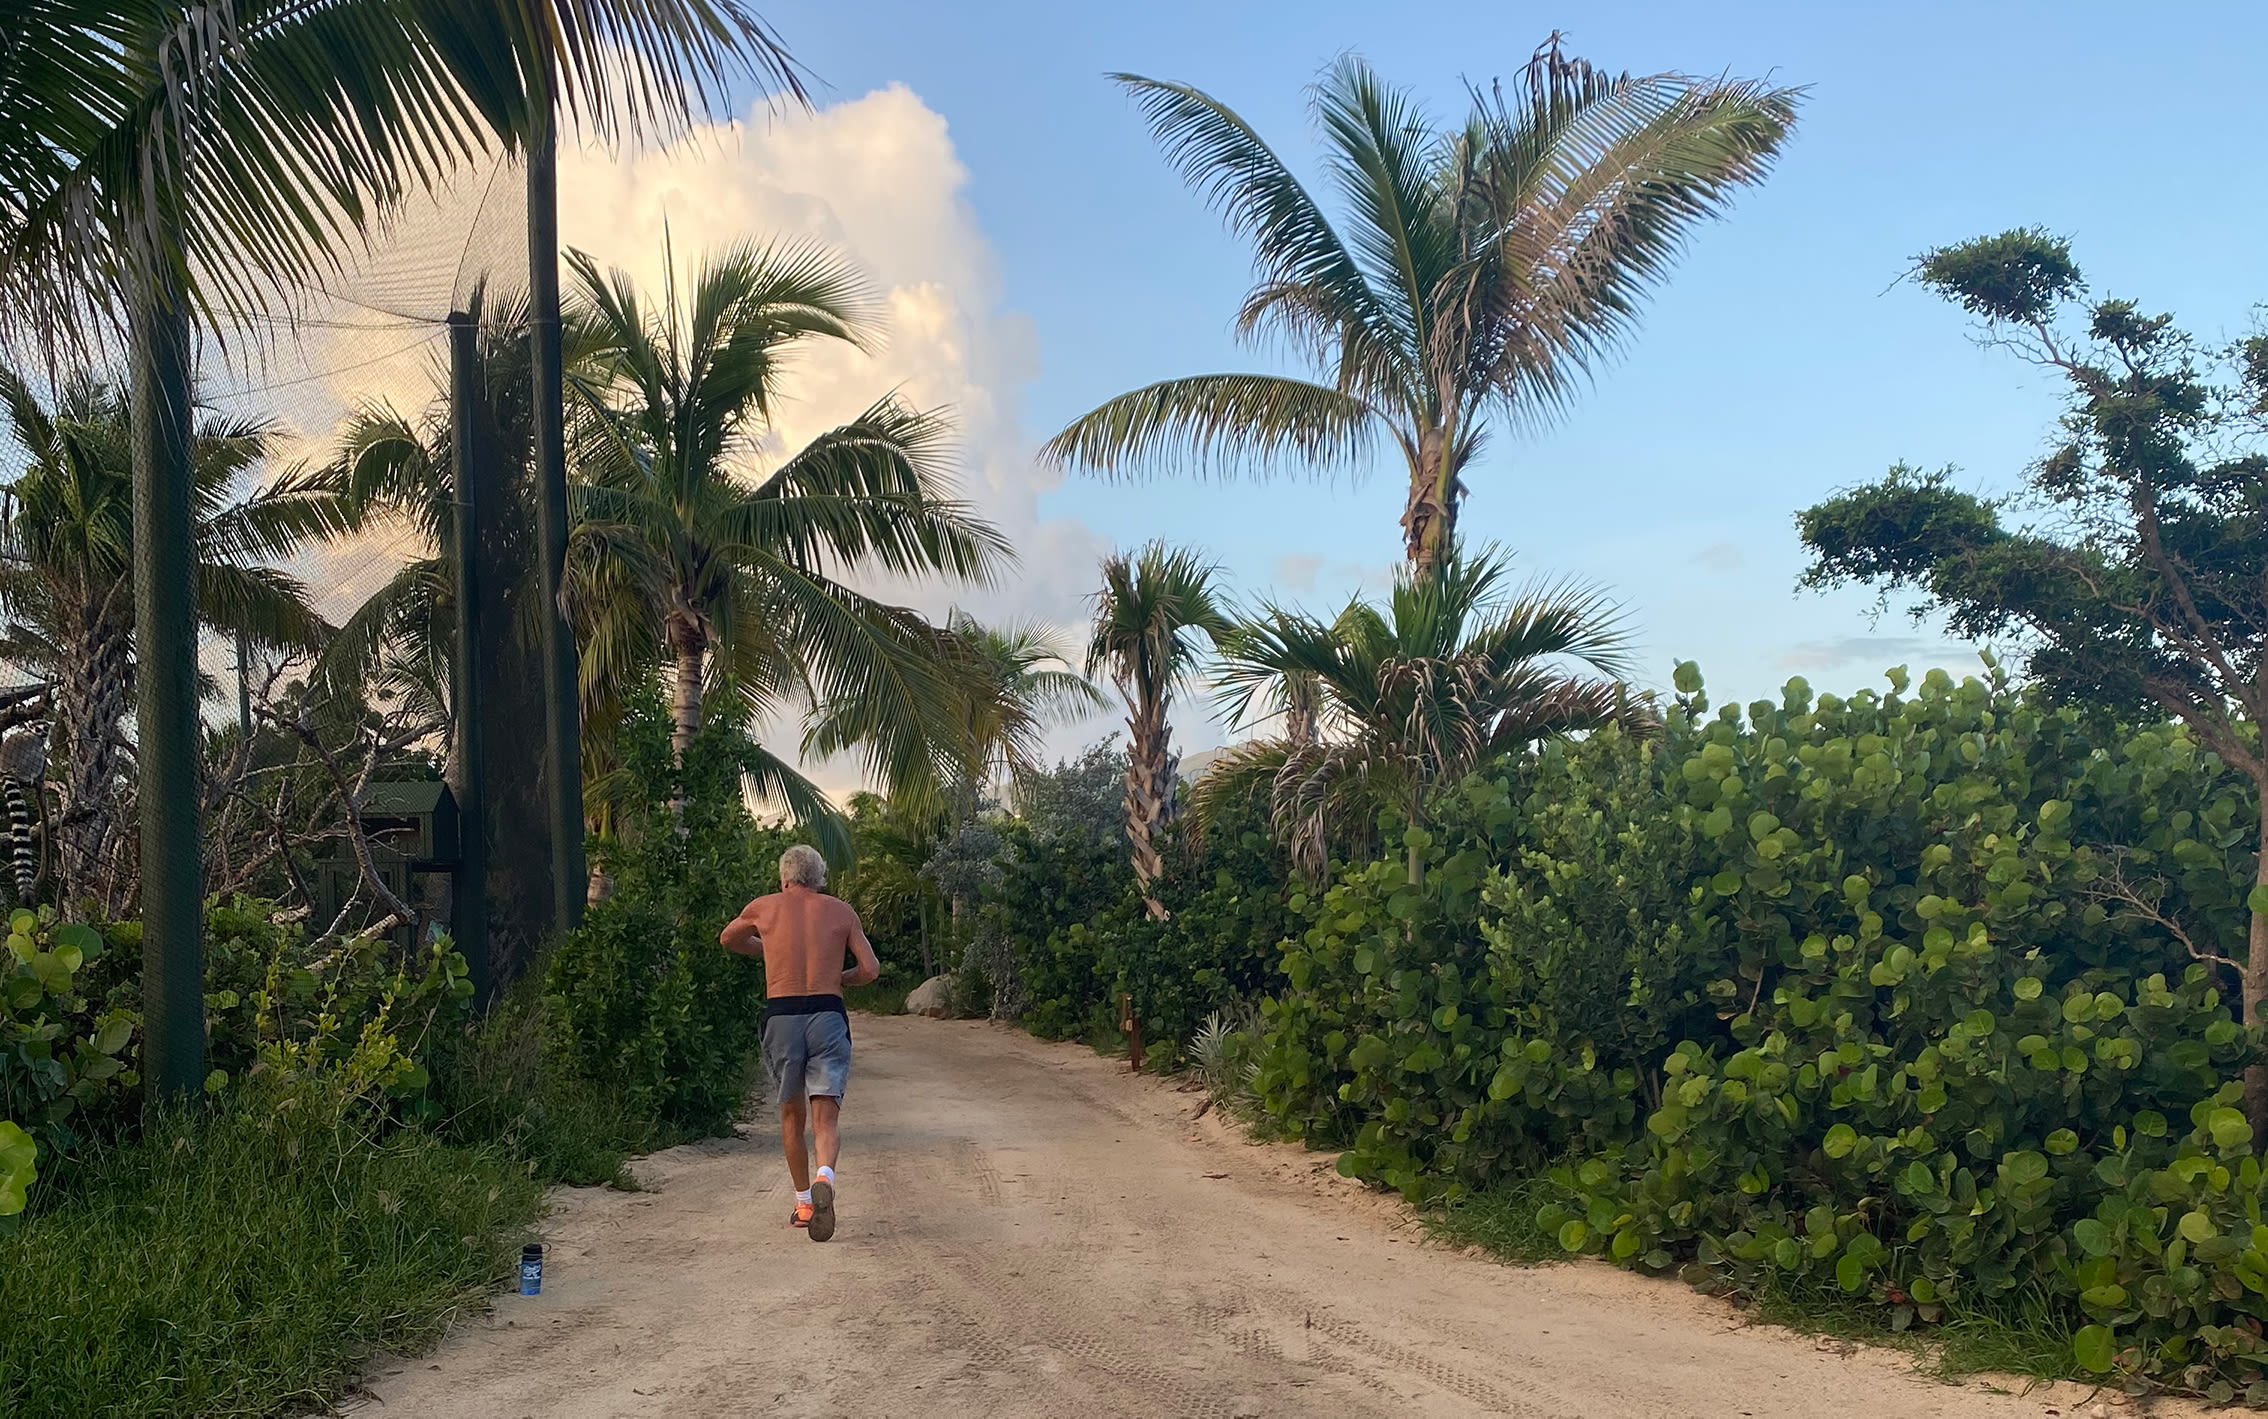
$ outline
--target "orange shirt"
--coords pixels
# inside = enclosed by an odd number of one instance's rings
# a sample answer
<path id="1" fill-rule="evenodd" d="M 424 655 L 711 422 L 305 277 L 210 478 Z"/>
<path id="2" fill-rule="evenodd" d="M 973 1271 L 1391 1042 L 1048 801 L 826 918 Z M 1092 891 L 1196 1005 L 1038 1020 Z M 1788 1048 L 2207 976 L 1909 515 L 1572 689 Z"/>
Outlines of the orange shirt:
<path id="1" fill-rule="evenodd" d="M 836 897 L 804 887 L 790 887 L 750 902 L 737 919 L 752 926 L 759 939 L 769 997 L 841 995 L 848 957 L 863 967 L 873 956 L 854 909 Z M 744 941 L 731 947 L 743 954 L 759 954 Z"/>

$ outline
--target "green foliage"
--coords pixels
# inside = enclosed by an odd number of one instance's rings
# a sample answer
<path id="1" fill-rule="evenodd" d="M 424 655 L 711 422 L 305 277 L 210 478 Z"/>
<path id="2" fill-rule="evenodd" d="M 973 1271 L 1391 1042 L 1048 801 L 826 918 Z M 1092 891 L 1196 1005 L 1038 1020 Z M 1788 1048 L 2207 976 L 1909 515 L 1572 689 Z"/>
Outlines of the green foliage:
<path id="1" fill-rule="evenodd" d="M 540 968 L 515 982 L 482 1019 L 466 1021 L 438 1034 L 426 1053 L 434 1083 L 421 1114 L 444 1140 L 462 1145 L 500 1147 L 525 1162 L 538 1182 L 635 1187 L 626 1167 L 627 1159 L 669 1141 L 655 1121 L 637 1109 L 620 1083 L 573 1074 L 547 1055 L 548 1007 Z"/>
<path id="2" fill-rule="evenodd" d="M 619 743 L 643 794 L 622 839 L 600 842 L 598 853 L 617 881 L 616 895 L 591 907 L 583 927 L 559 942 L 545 974 L 546 1013 L 558 1058 L 572 1074 L 618 1085 L 636 1109 L 670 1128 L 704 1136 L 728 1131 L 746 1089 L 749 1063 L 758 1047 L 765 996 L 761 961 L 727 952 L 718 944 L 718 931 L 749 899 L 777 886 L 779 854 L 796 839 L 785 830 L 759 827 L 749 817 L 740 792 L 746 733 L 731 712 L 715 715 L 685 752 L 682 770 L 671 761 L 669 716 L 650 686 L 625 714 Z"/>
<path id="3" fill-rule="evenodd" d="M 103 936 L 88 926 L 57 924 L 51 910 L 17 910 L 8 923 L 6 974 L 0 977 L 0 1118 L 10 1131 L 0 1134 L 0 1220 L 21 1212 L 41 1154 L 60 1155 L 77 1145 L 88 1114 L 98 1113 L 110 1096 L 139 1082 L 129 1053 L 137 1021 L 130 1012 L 98 1009 L 85 994 L 85 972 L 105 951 Z"/>
<path id="4" fill-rule="evenodd" d="M 1152 920 L 1117 834 L 1069 832 L 1043 836 L 1023 820 L 1005 825 L 997 881 L 986 888 L 977 927 L 1006 941 L 1024 1001 L 1019 1019 L 1030 1031 L 1048 1038 L 1118 1039 L 1120 994 L 1130 994 L 1144 1033 L 1146 1054 L 1161 1067 L 1172 1067 L 1210 1014 L 1272 990 L 1278 980 L 1277 947 L 1288 927 L 1285 859 L 1256 813 L 1240 821 L 1216 821 L 1200 836 L 1185 819 L 1159 840 L 1165 873 L 1154 890 L 1171 915 Z"/>
<path id="5" fill-rule="evenodd" d="M 2084 289 L 2068 240 L 2053 238 L 2040 228 L 2018 229 L 1926 252 L 1918 261 L 1916 273 L 1923 282 L 1974 315 L 1991 320 L 2032 324 L 2051 318 L 2057 305 Z"/>
<path id="6" fill-rule="evenodd" d="M 2268 346 L 2248 339 L 2223 352 L 2204 352 L 2163 315 L 2145 316 L 2130 300 L 2081 301 L 2084 287 L 2065 242 L 2022 229 L 1929 253 L 1920 266 L 1924 282 L 1984 320 L 1990 338 L 2012 344 L 2064 378 L 2067 406 L 2049 453 L 2028 471 L 2025 525 L 2003 524 L 2006 506 L 1956 490 L 1945 477 L 1898 465 L 1882 481 L 1845 492 L 1800 514 L 1799 529 L 1814 558 L 1804 583 L 1818 588 L 1852 581 L 1917 597 L 1916 614 L 1939 613 L 1958 635 L 2023 643 L 2031 676 L 2057 694 L 2126 715 L 2178 715 L 2223 760 L 2268 785 L 2268 765 L 2255 752 L 2268 694 L 2256 673 L 2268 611 L 2268 502 L 2261 494 L 2268 457 L 2258 417 L 2268 370 Z M 2245 997 L 2254 1007 L 2268 1002 L 2268 972 L 2255 972 Z M 2255 1120 L 2268 1127 L 2268 1096 L 2254 1100 Z"/>
<path id="7" fill-rule="evenodd" d="M 1418 842 L 1425 878 L 1414 888 L 1397 860 L 1350 868 L 1305 910 L 1308 927 L 1284 955 L 1290 990 L 1271 1006 L 1259 1088 L 1271 1115 L 1311 1140 L 1349 1144 L 1341 1169 L 1424 1198 L 1460 1199 L 1545 1173 L 1538 1220 L 1564 1249 L 1779 1294 L 1830 1286 L 1911 1321 L 2049 1306 L 2080 1339 L 2071 1363 L 2133 1371 L 2187 1390 L 2243 1389 L 2268 1375 L 2268 1241 L 2260 1163 L 2237 1080 L 2259 1045 L 2233 1014 L 2235 973 L 2192 955 L 2244 939 L 2257 806 L 2250 786 L 2177 725 L 2116 730 L 2005 681 L 1892 675 L 1892 693 L 1817 698 L 1798 680 L 1781 699 L 1711 714 L 1682 666 L 1682 698 L 1658 741 L 1596 734 L 1467 781 Z"/>
<path id="8" fill-rule="evenodd" d="M 95 1414 L 131 1419 L 188 1414 L 295 1415 L 338 1395 L 372 1354 L 413 1351 L 435 1340 L 449 1319 L 509 1274 L 517 1246 L 540 1209 L 540 1185 L 502 1148 L 448 1146 L 421 1129 L 383 1129 L 360 1110 L 312 1089 L 281 1096 L 257 1085 L 231 1094 L 215 1112 L 159 1118 L 136 1140 L 92 1145 L 80 1160 L 75 1188 L 42 1196 L 25 1225 L 0 1246 L 0 1411 L 28 1419 Z"/>
<path id="9" fill-rule="evenodd" d="M 367 1107 L 415 1106 L 431 1078 L 418 1056 L 433 1031 L 463 1018 L 471 1000 L 466 965 L 445 939 L 436 939 L 406 962 L 385 939 L 365 936 L 311 941 L 269 903 L 238 897 L 207 907 L 206 1019 L 211 1093 L 256 1076 L 279 1088 L 311 1083 Z M 20 910 L 10 919 L 10 970 L 0 988 L 0 1118 L 20 1124 L 50 1168 L 91 1138 L 130 1133 L 138 1120 L 140 923 L 119 923 L 103 931 L 55 922 L 52 912 Z M 0 1217 L 35 1175 L 28 1160 L 0 1178 Z"/>

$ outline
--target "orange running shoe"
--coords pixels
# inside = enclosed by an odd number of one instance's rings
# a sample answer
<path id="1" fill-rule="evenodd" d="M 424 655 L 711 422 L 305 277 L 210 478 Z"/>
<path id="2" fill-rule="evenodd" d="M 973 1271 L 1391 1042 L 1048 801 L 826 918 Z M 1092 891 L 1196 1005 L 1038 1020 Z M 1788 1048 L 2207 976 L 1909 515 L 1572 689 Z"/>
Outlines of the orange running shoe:
<path id="1" fill-rule="evenodd" d="M 808 1236 L 815 1242 L 827 1242 L 835 1232 L 835 1201 L 833 1185 L 825 1177 L 814 1181 L 811 1191 L 814 1205 L 807 1222 Z"/>
<path id="2" fill-rule="evenodd" d="M 797 1202 L 791 1214 L 791 1225 L 800 1228 L 808 1228 L 814 1215 L 814 1206 L 810 1203 Z"/>

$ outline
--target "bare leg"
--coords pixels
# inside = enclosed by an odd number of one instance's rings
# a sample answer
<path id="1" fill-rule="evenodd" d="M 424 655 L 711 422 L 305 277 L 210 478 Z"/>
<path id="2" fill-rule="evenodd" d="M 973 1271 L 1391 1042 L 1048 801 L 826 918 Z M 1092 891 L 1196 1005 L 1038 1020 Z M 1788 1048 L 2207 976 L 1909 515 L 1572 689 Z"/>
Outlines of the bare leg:
<path id="1" fill-rule="evenodd" d="M 805 1101 L 799 1097 L 782 1100 L 780 1106 L 783 1149 L 795 1189 L 799 1192 L 808 1190 L 811 1184 L 811 1166 L 805 1144 Z M 833 1136 L 833 1100 L 825 1100 L 829 1107 L 821 1134 L 823 1150 L 827 1147 L 825 1140 Z"/>
<path id="2" fill-rule="evenodd" d="M 813 1096 L 810 1101 L 810 1112 L 813 1129 L 817 1165 L 833 1169 L 839 1154 L 839 1120 L 840 1100 L 827 1096 Z"/>

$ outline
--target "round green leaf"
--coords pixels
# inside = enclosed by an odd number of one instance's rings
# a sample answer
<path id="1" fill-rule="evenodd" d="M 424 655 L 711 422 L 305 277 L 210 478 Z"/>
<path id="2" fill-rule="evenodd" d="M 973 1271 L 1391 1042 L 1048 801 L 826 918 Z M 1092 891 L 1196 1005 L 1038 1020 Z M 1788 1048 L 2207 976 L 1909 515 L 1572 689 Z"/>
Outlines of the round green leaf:
<path id="1" fill-rule="evenodd" d="M 1567 1222 L 1559 1229 L 1558 1240 L 1563 1249 L 1570 1252 L 1580 1252 L 1589 1238 L 1589 1227 L 1582 1219 L 1575 1219 Z"/>
<path id="2" fill-rule="evenodd" d="M 37 1143 L 23 1129 L 12 1121 L 0 1120 L 0 1217 L 15 1215 L 25 1209 L 28 1187 L 36 1178 Z"/>
<path id="3" fill-rule="evenodd" d="M 2252 1138 L 2252 1130 L 2243 1113 L 2234 1108 L 2222 1107 L 2213 1110 L 2207 1120 L 2207 1128 L 2216 1146 L 2226 1150 L 2248 1146 Z"/>
<path id="4" fill-rule="evenodd" d="M 2073 1345 L 2074 1358 L 2081 1367 L 2092 1373 L 2100 1374 L 2107 1373 L 2114 1367 L 2116 1349 L 2114 1335 L 2108 1326 L 2091 1324 L 2080 1329 L 2074 1336 Z"/>
<path id="5" fill-rule="evenodd" d="M 1822 1147 L 1829 1157 L 1839 1159 L 1847 1156 L 1855 1149 L 1858 1139 L 1857 1133 L 1850 1125 L 1839 1123 L 1830 1128 L 1823 1139 Z"/>
<path id="6" fill-rule="evenodd" d="M 1848 1251 L 1837 1263 L 1835 1270 L 1838 1285 L 1848 1293 L 1856 1293 L 1863 1287 L 1865 1279 L 1865 1264 L 1859 1256 Z"/>

